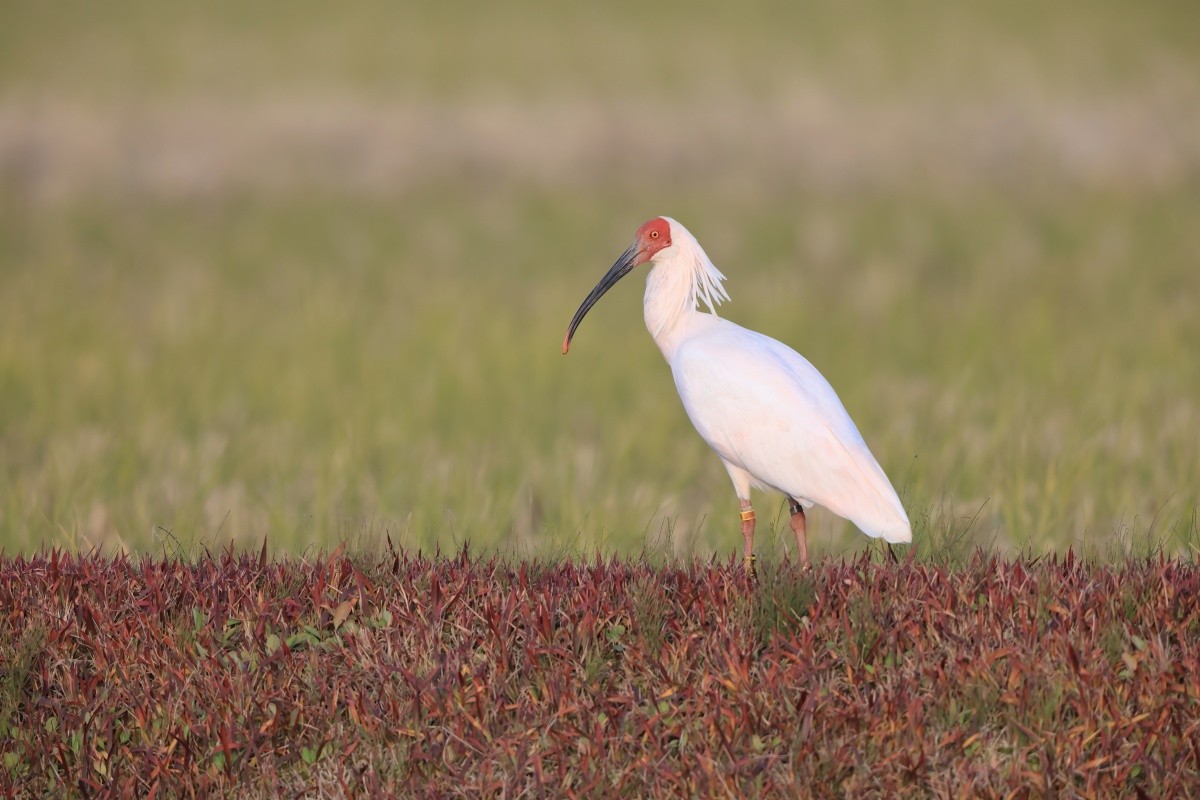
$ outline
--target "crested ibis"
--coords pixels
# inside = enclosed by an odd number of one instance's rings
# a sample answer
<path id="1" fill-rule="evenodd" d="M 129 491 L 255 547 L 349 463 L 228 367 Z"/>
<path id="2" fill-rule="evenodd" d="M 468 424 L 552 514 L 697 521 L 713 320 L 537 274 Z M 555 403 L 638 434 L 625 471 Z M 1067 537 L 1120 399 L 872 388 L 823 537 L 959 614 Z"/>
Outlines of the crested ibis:
<path id="1" fill-rule="evenodd" d="M 788 498 L 799 559 L 806 569 L 809 565 L 804 508 L 817 504 L 852 522 L 867 535 L 891 543 L 911 543 L 911 525 L 896 492 L 829 383 L 808 360 L 779 341 L 718 317 L 715 306 L 729 298 L 722 284 L 725 279 L 687 228 L 670 217 L 657 217 L 640 226 L 631 244 L 583 301 L 570 322 L 561 347 L 565 355 L 584 316 L 610 288 L 640 265 L 649 264 L 644 301 L 644 322 L 669 365 L 685 411 L 698 432 L 723 461 L 740 502 L 745 567 L 752 572 L 755 519 L 750 488 L 775 490 Z"/>

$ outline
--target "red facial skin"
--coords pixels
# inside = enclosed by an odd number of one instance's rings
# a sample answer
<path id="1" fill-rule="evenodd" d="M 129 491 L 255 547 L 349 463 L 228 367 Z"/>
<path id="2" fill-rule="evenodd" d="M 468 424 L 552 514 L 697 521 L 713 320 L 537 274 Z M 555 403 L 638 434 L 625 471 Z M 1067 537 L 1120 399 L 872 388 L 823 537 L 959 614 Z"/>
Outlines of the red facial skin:
<path id="1" fill-rule="evenodd" d="M 668 221 L 660 216 L 643 223 L 635 235 L 635 241 L 638 246 L 638 253 L 637 264 L 646 263 L 660 250 L 671 245 L 670 227 Z"/>

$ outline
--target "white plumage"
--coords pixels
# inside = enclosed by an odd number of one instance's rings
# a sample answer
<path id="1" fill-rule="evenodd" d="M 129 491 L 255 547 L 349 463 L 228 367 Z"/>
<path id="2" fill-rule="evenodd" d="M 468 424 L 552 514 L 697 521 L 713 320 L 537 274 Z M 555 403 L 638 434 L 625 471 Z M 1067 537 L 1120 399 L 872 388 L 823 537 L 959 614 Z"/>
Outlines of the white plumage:
<path id="1" fill-rule="evenodd" d="M 747 565 L 752 563 L 754 517 L 750 499 L 751 486 L 779 491 L 793 500 L 793 525 L 802 562 L 808 563 L 803 508 L 818 504 L 849 520 L 868 535 L 892 543 L 911 542 L 911 526 L 899 498 L 830 384 L 805 358 L 781 342 L 718 317 L 715 306 L 729 298 L 722 284 L 723 278 L 693 236 L 677 221 L 661 216 L 642 225 L 633 244 L 581 305 L 564 338 L 564 354 L 581 319 L 605 291 L 640 263 L 651 264 L 644 300 L 645 324 L 669 364 L 683 405 L 695 428 L 724 462 L 741 503 Z M 702 302 L 711 313 L 698 310 Z"/>

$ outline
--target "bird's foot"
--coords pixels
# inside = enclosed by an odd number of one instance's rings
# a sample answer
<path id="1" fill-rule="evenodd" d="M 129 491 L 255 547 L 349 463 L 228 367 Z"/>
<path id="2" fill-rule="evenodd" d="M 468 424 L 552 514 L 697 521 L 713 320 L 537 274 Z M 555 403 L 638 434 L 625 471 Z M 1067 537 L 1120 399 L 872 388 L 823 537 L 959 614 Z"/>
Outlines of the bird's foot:
<path id="1" fill-rule="evenodd" d="M 745 577 L 752 583 L 757 583 L 756 558 L 753 554 L 743 559 L 743 569 Z"/>

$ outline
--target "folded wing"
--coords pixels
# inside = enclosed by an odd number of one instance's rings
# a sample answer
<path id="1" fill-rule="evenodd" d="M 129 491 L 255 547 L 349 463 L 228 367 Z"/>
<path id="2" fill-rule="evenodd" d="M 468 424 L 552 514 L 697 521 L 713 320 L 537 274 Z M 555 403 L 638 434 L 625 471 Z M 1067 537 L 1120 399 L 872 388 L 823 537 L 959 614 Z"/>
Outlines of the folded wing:
<path id="1" fill-rule="evenodd" d="M 855 523 L 865 534 L 892 542 L 911 542 L 911 528 L 899 498 L 830 384 L 805 358 L 776 340 L 719 318 L 680 343 L 670 363 L 685 410 L 700 434 L 722 458 L 748 471 L 763 487 L 775 489 L 807 504 L 816 503 Z"/>

